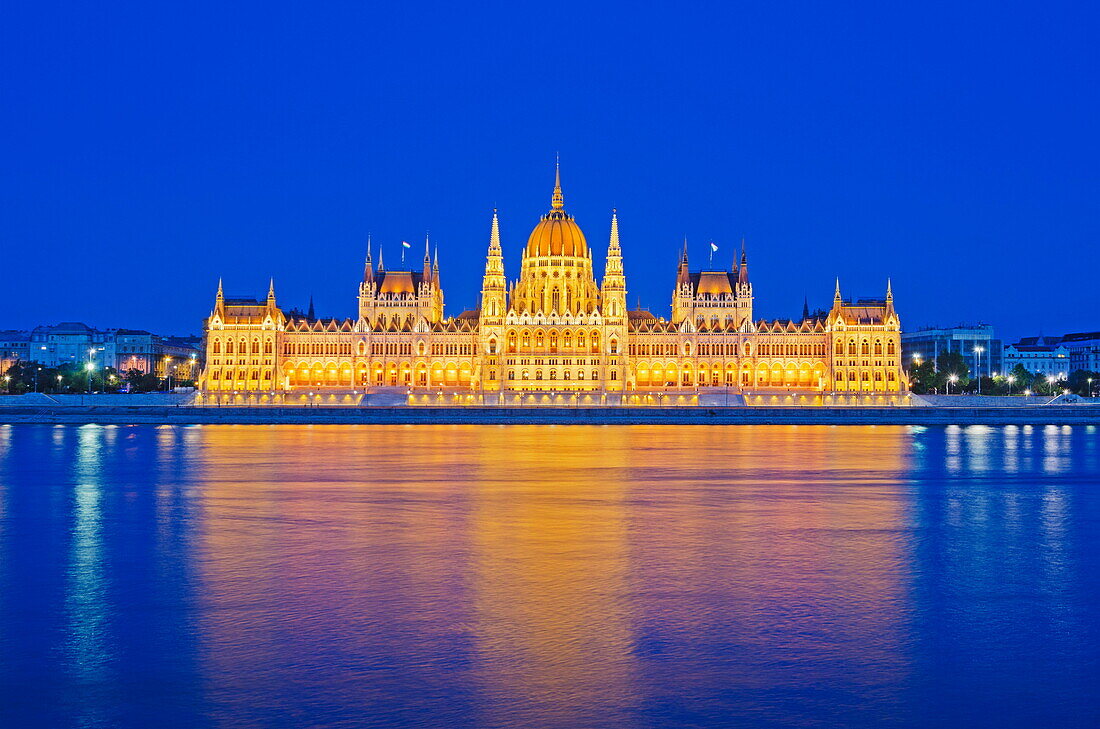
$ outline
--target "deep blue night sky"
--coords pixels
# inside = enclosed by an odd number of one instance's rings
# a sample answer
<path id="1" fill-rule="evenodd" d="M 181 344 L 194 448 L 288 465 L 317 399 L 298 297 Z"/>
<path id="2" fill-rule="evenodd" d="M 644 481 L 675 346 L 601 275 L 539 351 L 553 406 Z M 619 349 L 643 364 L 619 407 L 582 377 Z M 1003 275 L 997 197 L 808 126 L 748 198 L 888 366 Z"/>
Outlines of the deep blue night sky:
<path id="1" fill-rule="evenodd" d="M 282 304 L 303 306 L 314 293 L 319 315 L 352 316 L 368 230 L 395 268 L 401 239 L 413 241 L 417 261 L 425 229 L 439 242 L 448 313 L 475 306 L 493 205 L 500 207 L 509 278 L 518 275 L 520 247 L 549 203 L 555 152 L 560 150 L 567 209 L 575 215 L 603 263 L 611 207 L 619 209 L 630 301 L 667 314 L 678 247 L 687 234 L 696 266 L 705 262 L 710 238 L 727 265 L 742 233 L 747 236 L 758 317 L 798 316 L 805 294 L 812 305 L 829 303 L 836 274 L 848 295 L 880 295 L 891 275 L 905 328 L 985 319 L 1008 337 L 1100 328 L 1096 313 L 1100 196 L 1098 10 L 1090 3 L 840 4 L 666 5 L 475 4 L 133 4 L 129 8 L 38 2 L 9 4 L 0 23 L 0 248 L 0 287 L 5 293 L 0 329 L 71 320 L 173 333 L 198 332 L 221 275 L 229 294 L 263 294 L 273 274 Z"/>

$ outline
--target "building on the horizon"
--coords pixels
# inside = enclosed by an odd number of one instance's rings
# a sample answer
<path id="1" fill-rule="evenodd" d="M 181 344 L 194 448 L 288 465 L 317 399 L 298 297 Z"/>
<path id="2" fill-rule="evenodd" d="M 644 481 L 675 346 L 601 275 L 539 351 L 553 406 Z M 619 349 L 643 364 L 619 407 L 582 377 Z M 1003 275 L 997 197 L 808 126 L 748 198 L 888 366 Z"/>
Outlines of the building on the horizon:
<path id="1" fill-rule="evenodd" d="M 508 281 L 496 210 L 492 214 L 479 307 L 447 318 L 437 252 L 434 257 L 426 241 L 421 265 L 392 269 L 368 246 L 354 317 L 325 320 L 286 311 L 278 305 L 273 281 L 264 299 L 226 296 L 219 281 L 213 309 L 206 321 L 206 365 L 199 386 L 210 398 L 285 402 L 325 394 L 392 388 L 410 396 L 410 402 L 612 402 L 631 403 L 684 402 L 684 395 L 714 387 L 743 392 L 878 395 L 883 403 L 908 391 L 902 360 L 901 328 L 888 281 L 881 300 L 846 300 L 837 281 L 831 308 L 823 315 L 794 320 L 763 321 L 753 319 L 754 291 L 744 247 L 730 270 L 692 270 L 685 245 L 674 273 L 670 319 L 629 308 L 617 216 L 613 211 L 602 279 L 597 281 L 593 252 L 573 216 L 566 212 L 558 171 L 549 210 L 534 227 L 521 256 L 519 279 Z"/>
<path id="2" fill-rule="evenodd" d="M 916 359 L 936 362 L 940 355 L 954 352 L 961 355 L 972 373 L 980 372 L 982 376 L 989 377 L 1000 373 L 1003 368 L 1002 358 L 1003 350 L 1002 342 L 995 337 L 992 325 L 979 323 L 975 324 L 962 324 L 952 327 L 927 327 L 913 331 L 904 332 L 901 337 L 904 362 L 908 363 Z"/>
<path id="3" fill-rule="evenodd" d="M 55 325 L 42 325 L 30 331 L 0 331 L 0 373 L 20 361 L 34 361 L 48 367 L 58 367 L 62 365 L 112 367 L 123 374 L 135 369 L 145 373 L 151 373 L 163 378 L 170 374 L 181 381 L 193 379 L 201 369 L 204 352 L 201 337 L 165 337 L 142 330 L 122 329 L 100 330 L 81 322 L 63 322 Z"/>
<path id="4" fill-rule="evenodd" d="M 1071 369 L 1069 350 L 1060 343 L 1060 337 L 1034 337 L 1022 338 L 1019 342 L 1005 346 L 1003 357 L 1004 374 L 1010 374 L 1015 367 L 1020 366 L 1032 373 L 1060 379 L 1067 377 Z"/>

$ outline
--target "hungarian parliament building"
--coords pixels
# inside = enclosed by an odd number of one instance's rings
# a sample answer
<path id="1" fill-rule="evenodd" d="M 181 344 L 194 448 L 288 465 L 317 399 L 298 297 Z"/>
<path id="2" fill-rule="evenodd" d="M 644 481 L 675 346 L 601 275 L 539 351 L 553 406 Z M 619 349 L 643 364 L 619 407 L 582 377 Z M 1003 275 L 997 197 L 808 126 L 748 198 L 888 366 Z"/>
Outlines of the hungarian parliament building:
<path id="1" fill-rule="evenodd" d="M 367 249 L 355 318 L 325 319 L 280 308 L 272 283 L 265 299 L 226 298 L 219 281 L 214 307 L 205 324 L 206 367 L 200 379 L 200 397 L 209 402 L 299 403 L 514 404 L 715 404 L 741 402 L 894 403 L 908 391 L 901 360 L 900 325 L 888 282 L 883 299 L 850 301 L 842 296 L 838 281 L 830 310 L 799 320 L 753 320 L 754 293 L 744 248 L 732 270 L 691 270 L 685 246 L 676 271 L 669 319 L 629 308 L 617 217 L 612 213 L 602 281 L 597 284 L 592 251 L 574 217 L 566 212 L 558 171 L 549 210 L 533 228 L 522 255 L 518 281 L 507 280 L 496 212 L 492 216 L 479 308 L 446 318 L 438 260 L 426 251 L 421 265 L 391 271 Z"/>

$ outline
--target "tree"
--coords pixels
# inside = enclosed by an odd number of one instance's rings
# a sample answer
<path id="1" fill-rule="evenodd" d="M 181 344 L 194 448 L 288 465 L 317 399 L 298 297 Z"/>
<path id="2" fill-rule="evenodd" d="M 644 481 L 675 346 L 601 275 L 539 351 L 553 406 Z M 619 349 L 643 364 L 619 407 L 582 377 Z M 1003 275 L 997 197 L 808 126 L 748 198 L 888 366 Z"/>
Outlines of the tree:
<path id="1" fill-rule="evenodd" d="M 1100 373 L 1093 371 L 1079 369 L 1072 372 L 1067 380 L 1066 385 L 1071 391 L 1081 395 L 1088 396 L 1100 389 Z"/>

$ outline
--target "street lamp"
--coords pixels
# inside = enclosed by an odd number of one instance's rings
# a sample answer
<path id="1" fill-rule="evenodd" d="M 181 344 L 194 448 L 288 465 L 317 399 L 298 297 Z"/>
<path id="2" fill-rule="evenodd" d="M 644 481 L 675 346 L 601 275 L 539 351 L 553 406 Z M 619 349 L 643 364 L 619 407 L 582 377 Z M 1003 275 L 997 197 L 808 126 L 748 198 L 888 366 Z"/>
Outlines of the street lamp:
<path id="1" fill-rule="evenodd" d="M 1051 394 L 1054 394 L 1054 385 L 1057 380 L 1053 375 L 1047 377 L 1047 381 Z"/>
<path id="2" fill-rule="evenodd" d="M 1092 397 L 1092 386 L 1093 378 L 1089 377 L 1091 378 L 1087 378 L 1088 389 L 1087 390 L 1087 395 L 1088 397 Z"/>
<path id="3" fill-rule="evenodd" d="M 91 361 L 86 364 L 86 369 L 88 373 L 88 393 L 91 394 L 92 390 L 92 379 L 95 366 Z"/>
<path id="4" fill-rule="evenodd" d="M 62 384 L 63 376 L 59 374 L 56 377 L 58 385 L 57 386 L 59 393 L 62 388 Z"/>
<path id="5" fill-rule="evenodd" d="M 976 362 L 976 372 L 978 385 L 977 388 L 977 393 L 981 395 L 981 374 L 980 361 L 981 355 L 984 351 L 984 347 L 980 346 L 974 346 L 974 350 Z"/>
<path id="6" fill-rule="evenodd" d="M 11 379 L 10 375 L 5 375 L 4 378 L 6 385 L 7 394 L 11 395 L 10 394 L 11 390 L 10 389 L 10 383 Z"/>
<path id="7" fill-rule="evenodd" d="M 1011 396 L 1012 393 L 1012 385 L 1013 385 L 1015 381 L 1015 377 L 1013 375 L 1009 375 L 1006 379 L 1009 385 L 1009 390 Z"/>
<path id="8" fill-rule="evenodd" d="M 957 382 L 959 378 L 957 374 L 952 373 L 948 376 L 947 381 L 947 394 L 950 395 L 950 385 Z"/>

